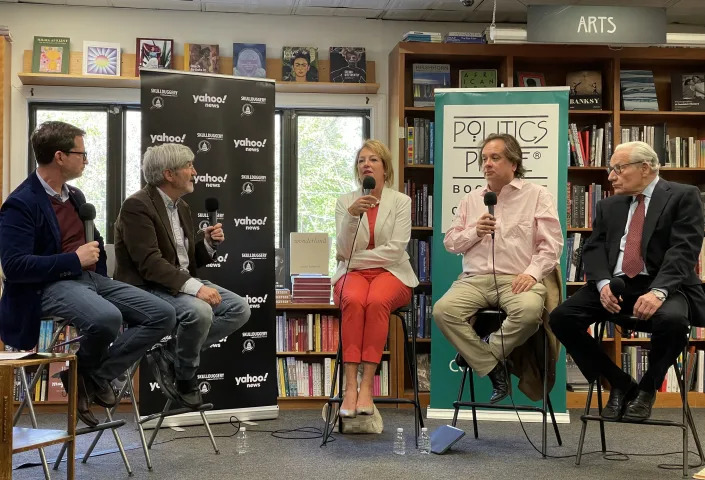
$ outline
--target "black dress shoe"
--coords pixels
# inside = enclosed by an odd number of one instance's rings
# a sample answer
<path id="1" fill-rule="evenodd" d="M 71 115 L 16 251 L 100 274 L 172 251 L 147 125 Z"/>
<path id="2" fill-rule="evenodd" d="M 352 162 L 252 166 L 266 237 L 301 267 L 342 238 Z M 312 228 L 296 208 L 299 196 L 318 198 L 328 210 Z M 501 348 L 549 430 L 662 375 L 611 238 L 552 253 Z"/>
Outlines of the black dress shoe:
<path id="1" fill-rule="evenodd" d="M 497 403 L 507 397 L 510 392 L 511 387 L 506 371 L 504 362 L 499 361 L 492 371 L 488 374 L 493 386 L 493 390 L 490 399 L 491 404 Z"/>
<path id="2" fill-rule="evenodd" d="M 167 357 L 161 345 L 157 345 L 145 355 L 152 373 L 158 384 L 162 393 L 171 400 L 178 402 L 179 398 L 175 385 L 175 376 L 173 363 Z"/>
<path id="3" fill-rule="evenodd" d="M 91 377 L 85 379 L 86 382 L 92 382 L 93 392 L 94 395 L 93 400 L 96 404 L 106 408 L 112 408 L 117 402 L 116 396 L 111 384 L 107 380 L 96 378 L 91 376 Z"/>
<path id="4" fill-rule="evenodd" d="M 203 404 L 203 399 L 200 391 L 198 387 L 198 383 L 195 375 L 193 379 L 187 380 L 177 380 L 176 387 L 178 397 L 177 401 L 188 408 L 197 409 Z"/>
<path id="5" fill-rule="evenodd" d="M 646 420 L 650 417 L 656 396 L 656 392 L 649 392 L 641 390 L 640 389 L 635 399 L 627 404 L 623 417 L 624 420 L 634 421 L 638 422 Z"/>
<path id="6" fill-rule="evenodd" d="M 629 402 L 636 397 L 638 390 L 638 385 L 632 381 L 627 389 L 616 388 L 612 388 L 610 392 L 609 398 L 602 410 L 602 418 L 611 421 L 616 421 L 620 419 L 628 402 Z"/>
<path id="7" fill-rule="evenodd" d="M 97 426 L 99 422 L 90 409 L 93 394 L 91 388 L 87 386 L 84 377 L 78 373 L 76 382 L 77 386 L 77 415 L 85 424 L 91 427 Z M 69 393 L 69 370 L 64 370 L 59 373 L 59 377 L 67 394 Z"/>

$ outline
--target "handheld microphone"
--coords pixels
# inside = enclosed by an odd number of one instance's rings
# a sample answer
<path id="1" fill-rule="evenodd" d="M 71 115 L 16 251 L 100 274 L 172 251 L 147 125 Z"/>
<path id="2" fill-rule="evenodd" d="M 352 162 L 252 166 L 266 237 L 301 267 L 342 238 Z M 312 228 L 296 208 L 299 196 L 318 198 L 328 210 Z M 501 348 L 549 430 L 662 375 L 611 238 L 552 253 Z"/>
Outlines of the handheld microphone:
<path id="1" fill-rule="evenodd" d="M 96 216 L 96 211 L 94 205 L 89 203 L 85 203 L 80 206 L 78 211 L 80 219 L 83 221 L 85 233 L 85 239 L 86 243 L 94 242 L 94 220 Z"/>
<path id="2" fill-rule="evenodd" d="M 613 295 L 617 298 L 621 296 L 625 289 L 625 283 L 623 279 L 618 277 L 613 277 L 609 283 L 610 289 Z"/>
<path id="3" fill-rule="evenodd" d="M 213 197 L 205 198 L 205 207 L 208 214 L 208 219 L 210 226 L 214 226 L 218 223 L 217 218 L 217 212 L 219 207 L 219 203 L 218 199 Z M 211 237 L 211 242 L 214 247 L 218 245 L 219 242 L 214 240 Z"/>
<path id="4" fill-rule="evenodd" d="M 484 203 L 488 208 L 488 213 L 494 217 L 494 207 L 497 203 L 497 196 L 495 192 L 489 191 L 484 194 Z M 494 240 L 495 233 L 494 230 L 491 234 L 491 236 Z"/>
<path id="5" fill-rule="evenodd" d="M 370 195 L 371 191 L 375 188 L 376 184 L 374 177 L 370 176 L 364 176 L 362 187 L 363 195 Z M 363 214 L 362 212 L 359 217 L 362 218 Z"/>

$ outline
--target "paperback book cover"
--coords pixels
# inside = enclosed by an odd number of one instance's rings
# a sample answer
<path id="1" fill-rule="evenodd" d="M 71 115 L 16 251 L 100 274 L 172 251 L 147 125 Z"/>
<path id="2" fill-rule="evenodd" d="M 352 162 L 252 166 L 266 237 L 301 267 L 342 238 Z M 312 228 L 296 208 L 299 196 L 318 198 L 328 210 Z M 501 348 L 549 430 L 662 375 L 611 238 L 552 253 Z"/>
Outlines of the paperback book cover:
<path id="1" fill-rule="evenodd" d="M 282 80 L 296 82 L 319 82 L 318 69 L 318 49 L 315 47 L 283 47 L 282 56 Z"/>
<path id="2" fill-rule="evenodd" d="M 209 73 L 219 73 L 219 46 L 211 44 L 194 44 L 186 43 L 184 46 L 185 57 L 184 66 L 185 71 Z"/>
<path id="3" fill-rule="evenodd" d="M 658 111 L 658 104 L 653 75 L 653 71 L 643 70 L 622 70 L 620 73 L 620 82 L 622 97 L 623 109 L 627 111 Z"/>
<path id="4" fill-rule="evenodd" d="M 120 68 L 121 64 L 120 53 L 120 45 L 116 43 L 110 43 L 90 41 L 83 41 L 83 68 L 82 70 L 84 75 L 103 75 L 120 76 Z"/>
<path id="5" fill-rule="evenodd" d="M 459 88 L 486 88 L 497 87 L 497 69 L 491 69 L 487 70 L 481 69 L 468 69 L 459 71 Z"/>
<path id="6" fill-rule="evenodd" d="M 136 76 L 139 76 L 139 68 L 152 69 L 171 69 L 173 60 L 173 39 L 164 39 L 138 38 L 136 49 Z"/>
<path id="7" fill-rule="evenodd" d="M 451 86 L 450 77 L 450 64 L 413 64 L 413 91 L 414 107 L 422 107 L 435 106 L 435 97 L 434 92 L 436 88 L 447 88 Z"/>
<path id="8" fill-rule="evenodd" d="M 32 60 L 32 73 L 46 73 L 69 74 L 70 49 L 70 39 L 66 37 L 57 37 L 35 36 L 34 41 Z"/>
<path id="9" fill-rule="evenodd" d="M 290 275 L 305 274 L 314 274 L 329 275 L 329 237 L 327 233 L 312 233 L 290 232 Z"/>
<path id="10" fill-rule="evenodd" d="M 672 111 L 705 111 L 705 72 L 699 73 L 676 73 L 672 74 L 671 89 L 672 97 Z"/>
<path id="11" fill-rule="evenodd" d="M 266 44 L 244 43 L 233 43 L 233 75 L 237 76 L 259 78 L 264 78 L 267 76 L 266 71 Z"/>
<path id="12" fill-rule="evenodd" d="M 329 53 L 330 63 L 330 81 L 337 83 L 366 83 L 366 57 L 365 48 L 361 47 L 330 47 Z"/>
<path id="13" fill-rule="evenodd" d="M 588 110 L 598 110 L 602 109 L 602 79 L 600 71 L 577 71 L 567 73 L 566 78 L 566 84 L 570 87 L 569 98 L 569 109 Z"/>

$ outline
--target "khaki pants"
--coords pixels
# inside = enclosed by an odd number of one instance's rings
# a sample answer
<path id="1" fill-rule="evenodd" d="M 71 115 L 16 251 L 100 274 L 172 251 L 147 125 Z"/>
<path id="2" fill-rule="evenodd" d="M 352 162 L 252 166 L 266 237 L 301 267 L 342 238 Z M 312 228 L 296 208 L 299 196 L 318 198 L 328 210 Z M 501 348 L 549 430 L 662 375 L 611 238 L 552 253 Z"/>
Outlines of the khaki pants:
<path id="1" fill-rule="evenodd" d="M 481 376 L 487 375 L 503 357 L 502 352 L 507 356 L 517 347 L 521 345 L 537 331 L 542 322 L 542 313 L 546 296 L 546 287 L 541 283 L 536 283 L 529 291 L 517 294 L 512 294 L 511 285 L 516 275 L 496 275 L 498 296 L 492 274 L 461 278 L 455 281 L 445 295 L 435 303 L 433 310 L 433 319 L 444 335 L 463 357 L 477 374 Z M 499 330 L 490 336 L 489 343 L 485 343 L 476 333 L 469 321 L 479 309 L 498 306 L 506 312 L 507 316 L 502 325 L 503 340 Z"/>

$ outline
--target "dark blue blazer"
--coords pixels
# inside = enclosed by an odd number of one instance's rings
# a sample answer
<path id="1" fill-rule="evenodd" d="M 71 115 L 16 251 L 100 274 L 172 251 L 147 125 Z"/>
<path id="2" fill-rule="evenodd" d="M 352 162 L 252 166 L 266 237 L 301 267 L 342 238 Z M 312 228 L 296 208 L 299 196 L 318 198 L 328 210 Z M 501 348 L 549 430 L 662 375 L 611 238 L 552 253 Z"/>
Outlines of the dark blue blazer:
<path id="1" fill-rule="evenodd" d="M 0 209 L 0 262 L 6 278 L 3 296 L 0 300 L 0 336 L 5 344 L 20 349 L 31 349 L 38 343 L 41 313 L 41 299 L 45 285 L 53 282 L 80 277 L 82 270 L 78 256 L 74 253 L 61 253 L 61 236 L 57 218 L 51 205 L 51 201 L 38 178 L 33 171 L 26 180 L 12 192 Z M 97 274 L 107 275 L 106 256 L 102 237 L 95 228 L 94 237 L 99 243 L 100 254 L 96 269 Z M 68 185 L 70 200 L 76 209 L 86 202 L 84 194 L 77 188 Z"/>

